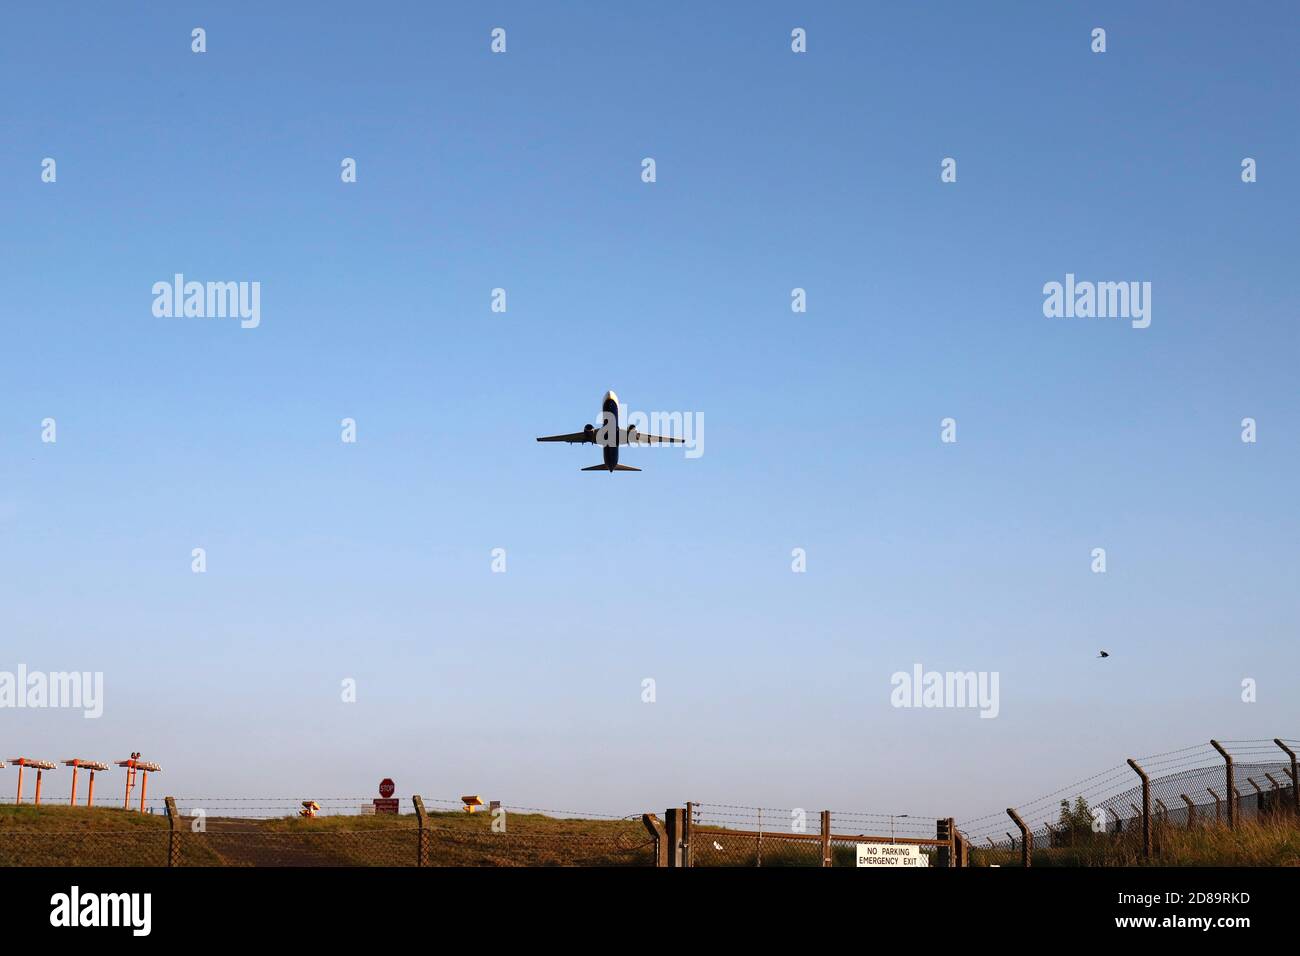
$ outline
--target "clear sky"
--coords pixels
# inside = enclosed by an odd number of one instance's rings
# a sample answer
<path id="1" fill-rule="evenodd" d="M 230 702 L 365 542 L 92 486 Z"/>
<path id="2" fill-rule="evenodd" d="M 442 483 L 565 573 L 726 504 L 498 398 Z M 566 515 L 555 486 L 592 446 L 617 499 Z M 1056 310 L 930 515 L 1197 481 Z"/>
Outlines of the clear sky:
<path id="1" fill-rule="evenodd" d="M 631 813 L 697 801 L 964 815 L 995 810 L 1140 754 L 1221 738 L 1299 736 L 1298 395 L 1296 14 L 1287 3 L 1123 3 L 390 3 L 14 5 L 0 33 L 0 320 L 0 670 L 103 671 L 105 713 L 0 709 L 0 757 L 122 759 L 135 749 L 166 768 L 151 790 L 181 795 L 370 796 L 381 776 L 435 798 L 474 792 L 515 804 Z M 593 421 L 609 388 L 632 408 L 704 415 L 704 455 L 645 448 L 624 453 L 642 474 L 582 474 L 599 450 L 533 441 Z M 892 708 L 890 675 L 914 666 L 1000 674 L 1000 713 Z M 261 324 L 153 316 L 151 286 L 178 273 L 199 281 L 260 281 Z M 1043 285 L 1065 278 L 1152 283 L 1152 323 L 1044 317 Z M 489 51 L 491 28 L 507 30 L 507 53 Z M 790 51 L 792 28 L 806 28 L 808 53 Z M 207 53 L 191 53 L 192 28 L 207 29 Z M 1092 28 L 1107 29 L 1107 52 L 1090 52 Z M 491 549 L 506 548 L 507 573 L 491 572 Z M 1241 702 L 1242 679 L 1258 680 L 1258 702 Z M 357 443 L 340 441 L 342 418 L 357 420 Z M 957 443 L 940 442 L 943 418 L 957 420 Z M 344 156 L 357 160 L 357 183 L 340 181 Z M 1242 158 L 1257 160 L 1258 182 L 1242 183 Z M 206 548 L 207 573 L 191 573 L 193 548 Z M 939 181 L 944 157 L 957 160 L 957 182 Z M 1257 420 L 1258 442 L 1241 441 L 1242 418 Z M 807 289 L 807 313 L 791 312 L 794 287 Z M 42 419 L 57 420 L 57 443 L 41 442 Z M 489 309 L 495 287 L 507 289 L 507 313 Z M 791 572 L 792 548 L 806 549 L 807 572 Z M 41 182 L 43 158 L 57 160 L 57 182 Z"/>

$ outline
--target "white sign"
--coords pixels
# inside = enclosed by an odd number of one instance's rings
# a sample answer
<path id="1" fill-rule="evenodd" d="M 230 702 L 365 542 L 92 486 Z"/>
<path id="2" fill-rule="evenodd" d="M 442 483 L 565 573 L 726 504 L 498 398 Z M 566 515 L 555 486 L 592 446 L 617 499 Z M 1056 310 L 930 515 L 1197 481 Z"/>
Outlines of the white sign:
<path id="1" fill-rule="evenodd" d="M 928 857 L 921 852 L 920 846 L 908 844 L 871 843 L 857 843 L 857 867 L 928 867 Z"/>

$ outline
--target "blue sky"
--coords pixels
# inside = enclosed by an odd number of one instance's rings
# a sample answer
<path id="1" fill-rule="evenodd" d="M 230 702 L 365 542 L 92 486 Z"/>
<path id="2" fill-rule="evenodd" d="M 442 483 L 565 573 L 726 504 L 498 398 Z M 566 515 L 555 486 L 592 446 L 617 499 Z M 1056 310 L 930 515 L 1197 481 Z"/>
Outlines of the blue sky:
<path id="1" fill-rule="evenodd" d="M 0 669 L 104 671 L 105 715 L 0 709 L 0 738 L 14 755 L 119 759 L 136 749 L 165 766 L 161 793 L 241 796 L 370 795 L 381 776 L 434 798 L 476 792 L 513 803 L 630 813 L 694 800 L 962 815 L 997 809 L 1135 755 L 1222 737 L 1297 735 L 1297 486 L 1296 17 L 1278 4 L 734 4 L 207 4 L 102 9 L 43 5 L 5 13 L 0 79 L 13 92 L 0 115 L 0 319 Z M 626 453 L 641 475 L 580 474 L 598 452 L 532 441 L 592 421 L 608 388 L 633 408 L 703 414 L 704 456 L 654 448 Z M 928 669 L 1000 672 L 1000 714 L 891 708 L 889 676 L 918 662 Z M 153 316 L 151 286 L 178 273 L 197 280 L 260 281 L 262 325 Z M 1152 282 L 1152 323 L 1044 318 L 1042 285 L 1065 277 Z M 808 53 L 790 52 L 791 28 L 808 29 Z M 357 419 L 358 443 L 339 442 L 341 418 Z M 940 443 L 940 419 L 957 419 L 958 443 Z M 191 548 L 207 549 L 208 573 L 190 573 Z M 1092 548 L 1107 548 L 1108 573 L 1090 573 Z M 1242 157 L 1258 160 L 1258 183 L 1240 182 Z M 1239 701 L 1244 677 L 1259 680 L 1258 703 Z M 958 182 L 939 182 L 942 158 L 958 160 Z M 791 313 L 791 288 L 807 289 L 808 313 Z M 508 290 L 508 313 L 489 311 L 494 286 Z M 508 53 L 488 51 L 495 26 L 507 29 Z M 43 418 L 58 420 L 58 443 L 40 442 Z M 193 27 L 206 28 L 208 53 L 190 52 Z M 358 182 L 340 182 L 342 158 L 357 159 Z M 1239 440 L 1245 416 L 1258 420 L 1258 443 Z M 1107 29 L 1107 53 L 1089 52 L 1095 26 Z M 340 702 L 342 679 L 358 681 L 358 702 Z M 790 572 L 794 547 L 807 549 L 807 573 Z M 57 183 L 40 182 L 45 156 L 57 159 Z M 507 549 L 508 573 L 490 573 L 496 547 Z M 645 156 L 656 158 L 658 182 L 640 181 Z"/>

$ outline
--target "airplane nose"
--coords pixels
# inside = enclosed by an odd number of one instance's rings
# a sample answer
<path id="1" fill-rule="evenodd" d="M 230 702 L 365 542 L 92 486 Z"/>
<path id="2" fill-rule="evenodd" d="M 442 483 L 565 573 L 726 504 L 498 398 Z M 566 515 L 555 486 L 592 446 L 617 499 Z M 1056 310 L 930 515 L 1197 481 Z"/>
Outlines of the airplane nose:
<path id="1" fill-rule="evenodd" d="M 618 398 L 616 394 L 611 390 L 606 393 L 604 397 L 604 401 L 612 401 L 618 404 Z"/>

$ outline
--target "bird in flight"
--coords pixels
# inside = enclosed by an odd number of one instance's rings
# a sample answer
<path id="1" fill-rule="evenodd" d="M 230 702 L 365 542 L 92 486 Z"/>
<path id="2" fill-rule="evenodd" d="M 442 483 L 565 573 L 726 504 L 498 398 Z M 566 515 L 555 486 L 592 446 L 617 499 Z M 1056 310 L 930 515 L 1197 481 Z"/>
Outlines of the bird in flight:
<path id="1" fill-rule="evenodd" d="M 634 426 L 623 427 L 619 426 L 619 404 L 617 395 L 611 390 L 606 393 L 602 401 L 601 426 L 597 427 L 589 423 L 585 425 L 582 431 L 568 434 L 538 437 L 537 442 L 560 442 L 598 445 L 602 447 L 603 460 L 602 464 L 581 468 L 582 471 L 640 471 L 642 469 L 619 463 L 619 450 L 620 446 L 666 444 L 684 444 L 686 439 L 663 437 L 641 433 Z"/>

